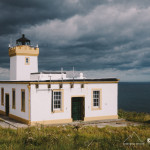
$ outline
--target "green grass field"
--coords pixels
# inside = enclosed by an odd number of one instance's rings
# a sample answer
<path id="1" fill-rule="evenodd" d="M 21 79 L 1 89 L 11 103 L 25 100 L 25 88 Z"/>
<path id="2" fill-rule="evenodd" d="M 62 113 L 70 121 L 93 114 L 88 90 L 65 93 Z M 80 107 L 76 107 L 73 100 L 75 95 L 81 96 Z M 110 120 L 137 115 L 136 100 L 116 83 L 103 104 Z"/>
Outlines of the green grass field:
<path id="1" fill-rule="evenodd" d="M 129 112 L 121 110 L 120 109 L 118 113 L 119 117 L 119 118 L 123 118 L 129 121 L 139 122 L 144 123 L 150 123 L 150 114 L 146 113 L 141 113 L 133 112 Z"/>
<path id="2" fill-rule="evenodd" d="M 21 128 L 17 130 L 0 128 L 0 149 L 5 150 L 5 149 L 16 150 L 30 149 L 41 150 L 48 150 L 46 149 L 55 150 L 85 150 L 83 149 L 92 150 L 129 150 L 133 149 L 140 150 L 149 150 L 150 148 L 150 143 L 149 145 L 146 138 L 150 138 L 150 125 L 147 123 L 144 125 L 140 126 L 114 127 L 106 126 L 105 128 L 89 127 L 85 127 L 81 126 L 78 130 L 73 126 L 55 126 L 51 127 L 37 126 L 24 129 L 21 129 Z M 137 138 L 136 136 L 129 140 L 128 142 L 138 144 L 133 146 L 125 145 L 123 144 L 126 139 L 131 135 L 133 134 L 134 132 L 139 137 Z M 134 118 L 130 117 L 130 120 L 134 120 L 136 118 L 136 121 L 146 122 L 150 121 L 147 119 L 142 119 L 144 115 L 137 115 L 139 116 Z M 119 110 L 119 115 L 122 119 L 123 115 L 127 119 L 126 117 L 130 114 L 132 115 L 130 116 L 135 116 L 135 114 L 129 113 L 130 112 L 125 112 L 121 110 L 120 112 Z M 147 115 L 149 114 L 144 114 Z"/>

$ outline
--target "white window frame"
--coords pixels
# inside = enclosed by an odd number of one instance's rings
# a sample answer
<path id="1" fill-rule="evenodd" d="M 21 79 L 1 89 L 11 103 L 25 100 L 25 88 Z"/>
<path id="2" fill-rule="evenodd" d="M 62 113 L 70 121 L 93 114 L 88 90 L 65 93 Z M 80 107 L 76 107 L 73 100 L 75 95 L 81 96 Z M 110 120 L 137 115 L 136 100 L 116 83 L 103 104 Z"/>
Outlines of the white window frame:
<path id="1" fill-rule="evenodd" d="M 91 98 L 91 109 L 94 110 L 101 110 L 102 108 L 102 89 L 92 89 Z M 94 99 L 98 99 L 98 106 L 94 106 Z M 99 92 L 98 96 L 96 97 L 95 98 L 94 93 L 95 91 Z"/>
<path id="2" fill-rule="evenodd" d="M 98 108 L 100 105 L 100 91 L 98 90 L 94 90 L 93 93 L 93 107 Z M 98 104 L 95 106 L 94 103 Z M 95 102 L 96 99 L 97 102 Z M 96 92 L 98 93 L 95 93 Z"/>
<path id="3" fill-rule="evenodd" d="M 53 108 L 52 112 L 54 113 L 57 112 L 55 113 L 59 112 L 58 113 L 60 112 L 64 112 L 64 90 L 62 89 L 55 89 L 57 90 L 53 90 L 53 102 L 52 107 L 53 105 L 52 110 Z M 60 98 L 60 108 L 54 108 L 54 102 L 55 104 L 54 100 L 55 102 L 55 97 L 54 97 L 55 95 L 56 97 L 55 92 L 60 92 L 61 93 Z M 58 96 L 58 95 L 57 94 L 57 96 Z"/>
<path id="4" fill-rule="evenodd" d="M 60 91 L 54 91 L 53 94 L 53 110 L 60 110 L 61 109 L 62 97 L 62 92 Z M 55 105 L 58 106 L 56 105 L 60 105 L 60 108 L 55 108 Z M 57 103 L 60 101 L 60 104 L 59 104 L 55 104 L 55 100 L 56 102 L 57 100 Z M 60 93 L 60 95 L 58 94 L 55 95 L 55 93 Z M 60 97 L 60 98 L 57 97 L 61 96 Z"/>

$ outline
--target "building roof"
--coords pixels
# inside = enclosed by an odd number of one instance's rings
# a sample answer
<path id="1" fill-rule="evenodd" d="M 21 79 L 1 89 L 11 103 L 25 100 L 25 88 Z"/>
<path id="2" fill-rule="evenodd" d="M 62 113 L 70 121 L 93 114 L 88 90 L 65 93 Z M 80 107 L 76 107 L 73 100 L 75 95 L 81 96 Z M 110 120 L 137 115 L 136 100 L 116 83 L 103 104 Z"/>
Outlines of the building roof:
<path id="1" fill-rule="evenodd" d="M 63 83 L 61 82 L 66 83 L 73 83 L 71 82 L 76 83 L 86 83 L 84 84 L 89 83 L 97 83 L 95 82 L 100 83 L 98 82 L 103 83 L 115 83 L 119 81 L 119 79 L 115 78 L 104 78 L 102 79 L 73 79 L 57 80 L 50 80 L 52 81 L 48 80 L 41 80 L 43 81 L 39 80 L 40 81 L 36 80 L 20 81 L 14 81 L 16 80 L 12 81 L 13 80 L 9 81 L 10 80 L 4 81 L 0 81 L 0 83 L 9 84 L 9 83 L 11 84 L 15 83 L 13 84 L 27 84 L 31 83 L 34 84 L 35 82 L 35 85 L 38 81 L 39 85 L 41 83 L 48 83 L 46 84 L 50 83 L 48 84 L 53 83 L 53 84 L 58 83 Z"/>
<path id="2" fill-rule="evenodd" d="M 66 72 L 62 71 L 64 72 L 51 71 L 49 72 L 40 72 L 30 73 L 33 74 L 63 74 L 61 73 L 66 74 Z"/>

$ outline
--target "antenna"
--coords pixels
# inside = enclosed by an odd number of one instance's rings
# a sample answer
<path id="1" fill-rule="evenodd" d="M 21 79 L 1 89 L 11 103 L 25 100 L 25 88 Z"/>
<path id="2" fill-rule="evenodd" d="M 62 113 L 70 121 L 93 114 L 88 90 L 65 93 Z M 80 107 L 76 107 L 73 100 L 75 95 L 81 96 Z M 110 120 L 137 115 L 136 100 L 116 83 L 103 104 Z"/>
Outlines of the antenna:
<path id="1" fill-rule="evenodd" d="M 73 67 L 73 80 L 74 78 L 74 65 Z"/>
<path id="2" fill-rule="evenodd" d="M 61 76 L 63 80 L 63 67 L 61 67 Z"/>
<path id="3" fill-rule="evenodd" d="M 63 86 L 63 67 L 61 67 L 61 73 L 62 83 L 60 84 L 60 88 L 64 87 Z"/>

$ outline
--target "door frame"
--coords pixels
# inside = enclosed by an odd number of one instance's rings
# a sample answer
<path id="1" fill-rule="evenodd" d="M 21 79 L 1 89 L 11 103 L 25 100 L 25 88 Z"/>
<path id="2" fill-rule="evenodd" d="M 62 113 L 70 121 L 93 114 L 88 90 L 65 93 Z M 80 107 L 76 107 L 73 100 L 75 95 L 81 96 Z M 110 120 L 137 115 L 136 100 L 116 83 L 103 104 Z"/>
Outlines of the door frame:
<path id="1" fill-rule="evenodd" d="M 83 112 L 82 116 L 83 115 L 82 117 L 82 121 L 84 121 L 85 115 L 85 96 L 81 95 L 83 96 L 78 95 L 80 96 L 71 96 L 71 117 L 73 122 L 72 111 L 72 104 L 73 98 L 82 98 L 83 103 L 83 107 L 82 114 Z"/>
<path id="2" fill-rule="evenodd" d="M 10 104 L 10 99 L 9 93 L 5 93 L 5 114 L 6 112 L 6 105 L 7 107 L 6 102 L 7 102 L 6 99 L 6 95 L 8 95 L 9 97 L 9 106 Z M 10 109 L 9 108 L 11 107 L 8 107 L 9 111 L 8 112 L 8 117 L 9 115 Z M 7 114 L 6 115 L 7 117 Z"/>

